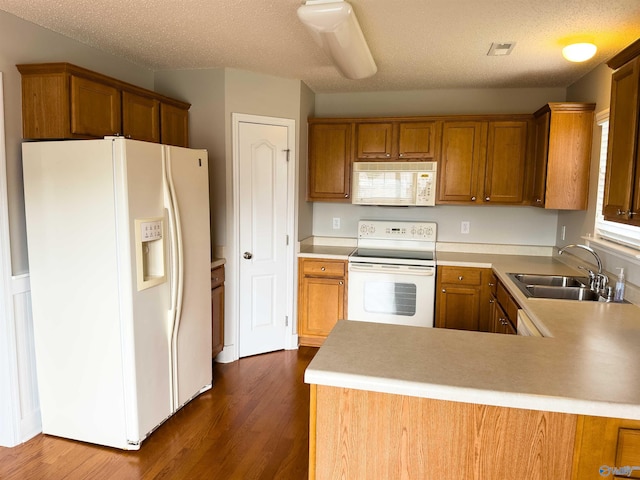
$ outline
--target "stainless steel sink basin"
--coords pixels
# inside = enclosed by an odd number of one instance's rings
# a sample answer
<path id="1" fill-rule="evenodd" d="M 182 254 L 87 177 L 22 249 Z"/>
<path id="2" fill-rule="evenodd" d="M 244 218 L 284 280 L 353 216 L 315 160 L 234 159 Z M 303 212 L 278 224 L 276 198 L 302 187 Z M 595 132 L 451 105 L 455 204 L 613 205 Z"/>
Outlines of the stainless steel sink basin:
<path id="1" fill-rule="evenodd" d="M 588 278 L 554 275 L 545 275 L 523 274 L 511 274 L 514 279 L 526 285 L 541 285 L 563 287 L 584 287 L 588 286 Z"/>
<path id="2" fill-rule="evenodd" d="M 597 301 L 601 299 L 600 295 L 587 287 L 566 286 L 554 287 L 556 286 L 533 285 L 527 285 L 526 289 L 530 294 L 531 297 L 538 298 L 544 298 L 587 301 Z"/>
<path id="3" fill-rule="evenodd" d="M 589 288 L 589 282 L 588 278 L 558 275 L 546 275 L 530 274 L 510 273 L 509 275 L 525 296 L 532 298 L 539 298 L 558 299 L 582 301 L 605 301 L 605 299 Z"/>

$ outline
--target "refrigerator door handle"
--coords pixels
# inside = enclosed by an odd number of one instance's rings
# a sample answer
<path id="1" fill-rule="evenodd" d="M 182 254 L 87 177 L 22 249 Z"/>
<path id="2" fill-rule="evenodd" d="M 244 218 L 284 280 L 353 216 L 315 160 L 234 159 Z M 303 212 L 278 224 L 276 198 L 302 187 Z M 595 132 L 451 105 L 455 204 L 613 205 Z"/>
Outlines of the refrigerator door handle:
<path id="1" fill-rule="evenodd" d="M 177 341 L 182 308 L 184 281 L 184 272 L 182 232 L 180 214 L 172 174 L 170 151 L 167 147 L 163 147 L 162 153 L 164 172 L 165 192 L 167 192 L 167 207 L 169 214 L 169 223 L 172 248 L 171 291 L 171 308 L 169 312 L 170 346 L 172 399 L 172 413 L 178 409 L 178 390 Z"/>

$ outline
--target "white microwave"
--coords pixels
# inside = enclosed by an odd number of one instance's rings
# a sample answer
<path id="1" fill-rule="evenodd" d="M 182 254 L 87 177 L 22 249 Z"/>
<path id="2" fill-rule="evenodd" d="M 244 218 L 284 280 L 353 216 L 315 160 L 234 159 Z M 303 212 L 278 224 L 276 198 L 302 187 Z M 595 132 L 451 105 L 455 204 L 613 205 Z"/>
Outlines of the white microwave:
<path id="1" fill-rule="evenodd" d="M 415 206 L 435 206 L 435 200 L 437 162 L 354 162 L 352 172 L 352 204 L 367 205 Z"/>

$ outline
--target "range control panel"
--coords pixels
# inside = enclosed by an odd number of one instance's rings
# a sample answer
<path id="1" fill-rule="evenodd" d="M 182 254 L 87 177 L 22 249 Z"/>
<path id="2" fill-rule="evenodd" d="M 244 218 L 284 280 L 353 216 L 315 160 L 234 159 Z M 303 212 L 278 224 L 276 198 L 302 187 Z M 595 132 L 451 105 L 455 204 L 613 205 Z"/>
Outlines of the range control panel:
<path id="1" fill-rule="evenodd" d="M 390 221 L 370 220 L 362 220 L 358 222 L 358 239 L 393 240 L 391 239 L 436 242 L 437 224 L 433 222 Z"/>

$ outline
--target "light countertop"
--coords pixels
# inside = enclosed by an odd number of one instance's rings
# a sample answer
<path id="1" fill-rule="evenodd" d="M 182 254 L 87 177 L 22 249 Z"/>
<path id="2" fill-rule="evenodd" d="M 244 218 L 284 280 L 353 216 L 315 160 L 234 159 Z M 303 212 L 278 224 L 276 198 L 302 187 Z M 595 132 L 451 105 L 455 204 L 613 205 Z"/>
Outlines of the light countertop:
<path id="1" fill-rule="evenodd" d="M 388 325 L 351 321 L 339 321 L 305 372 L 306 383 L 375 391 L 379 392 L 508 407 L 633 419 L 640 419 L 640 321 L 640 306 L 623 304 L 525 298 L 506 273 L 577 274 L 576 270 L 550 257 L 534 256 L 440 253 L 437 264 L 492 268 L 546 338 L 517 336 L 443 329 Z"/>
<path id="2" fill-rule="evenodd" d="M 301 245 L 300 252 L 298 253 L 298 257 L 309 257 L 326 258 L 343 260 L 347 260 L 349 255 L 356 249 L 352 246 L 303 245 Z"/>

